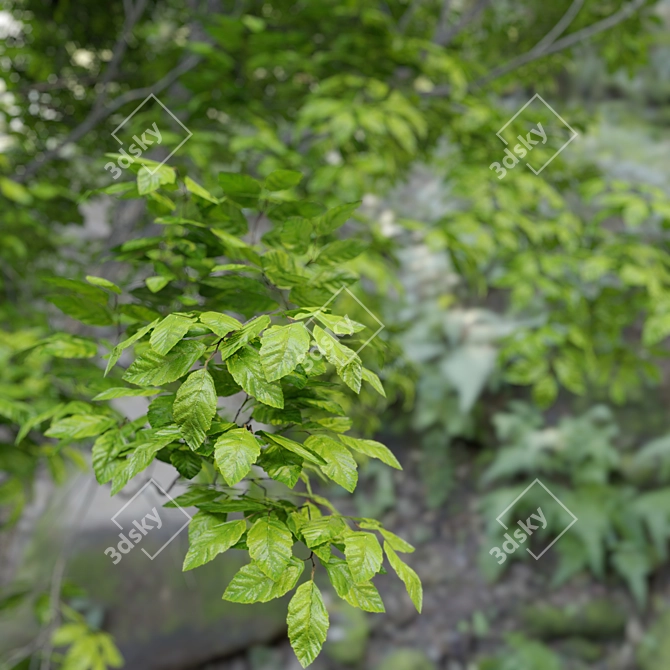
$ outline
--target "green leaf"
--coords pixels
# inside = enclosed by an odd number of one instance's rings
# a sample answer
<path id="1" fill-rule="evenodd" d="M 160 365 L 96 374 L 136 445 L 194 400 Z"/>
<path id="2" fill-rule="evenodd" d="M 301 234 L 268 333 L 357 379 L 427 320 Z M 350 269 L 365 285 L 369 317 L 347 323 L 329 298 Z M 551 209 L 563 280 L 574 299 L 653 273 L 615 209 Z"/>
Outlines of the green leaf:
<path id="1" fill-rule="evenodd" d="M 141 388 L 141 389 L 126 387 L 112 387 L 94 396 L 93 401 L 98 401 L 107 400 L 125 397 L 137 397 L 154 395 L 161 392 L 161 389 L 155 388 Z"/>
<path id="2" fill-rule="evenodd" d="M 350 335 L 365 329 L 364 325 L 352 320 L 347 316 L 339 316 L 318 311 L 314 316 L 317 320 L 337 335 Z"/>
<path id="3" fill-rule="evenodd" d="M 225 172 L 220 172 L 218 176 L 219 183 L 224 193 L 233 200 L 243 205 L 249 204 L 247 200 L 257 198 L 261 192 L 261 187 L 260 183 L 251 177 L 237 173 Z"/>
<path id="4" fill-rule="evenodd" d="M 195 182 L 190 177 L 186 176 L 184 180 L 184 183 L 188 191 L 201 198 L 214 204 L 218 204 L 218 199 L 217 199 L 203 187 Z"/>
<path id="5" fill-rule="evenodd" d="M 205 368 L 192 372 L 176 393 L 173 409 L 174 421 L 181 426 L 181 434 L 191 449 L 195 449 L 202 444 L 210 427 L 213 418 L 216 413 L 217 397 L 213 378 Z"/>
<path id="6" fill-rule="evenodd" d="M 42 345 L 42 350 L 45 354 L 60 358 L 91 358 L 97 354 L 97 347 L 96 343 L 90 340 L 61 333 L 48 338 Z"/>
<path id="7" fill-rule="evenodd" d="M 305 446 L 319 455 L 328 463 L 320 468 L 327 476 L 351 493 L 355 490 L 358 479 L 357 465 L 352 455 L 344 445 L 334 439 L 321 435 L 311 435 L 305 441 Z"/>
<path id="8" fill-rule="evenodd" d="M 21 205 L 28 205 L 32 203 L 33 198 L 29 191 L 21 184 L 5 177 L 0 177 L 0 192 L 7 198 Z"/>
<path id="9" fill-rule="evenodd" d="M 145 284 L 149 290 L 153 293 L 157 293 L 165 287 L 174 277 L 164 276 L 152 276 L 145 279 Z"/>
<path id="10" fill-rule="evenodd" d="M 302 323 L 295 323 L 284 326 L 274 326 L 266 330 L 261 339 L 262 344 L 260 354 L 263 370 L 268 381 L 275 381 L 285 376 L 294 370 L 305 358 L 310 346 L 310 333 Z"/>
<path id="11" fill-rule="evenodd" d="M 380 379 L 377 374 L 368 369 L 364 367 L 362 369 L 362 379 L 368 382 L 379 394 L 385 398 L 386 394 Z"/>
<path id="12" fill-rule="evenodd" d="M 250 395 L 266 405 L 280 409 L 284 407 L 284 400 L 281 385 L 277 382 L 268 382 L 262 367 L 260 354 L 254 349 L 250 347 L 245 347 L 227 359 L 226 363 L 229 371 L 237 383 Z"/>
<path id="13" fill-rule="evenodd" d="M 303 668 L 309 666 L 319 654 L 326 639 L 329 625 L 329 617 L 321 594 L 314 581 L 309 581 L 299 586 L 289 604 L 287 618 L 289 639 L 296 656 Z"/>
<path id="14" fill-rule="evenodd" d="M 351 260 L 355 258 L 365 251 L 368 245 L 360 240 L 350 239 L 345 240 L 337 240 L 328 244 L 322 248 L 317 257 L 316 262 L 320 264 L 331 265 L 339 264 Z"/>
<path id="15" fill-rule="evenodd" d="M 119 455 L 127 446 L 123 439 L 120 430 L 114 429 L 104 433 L 97 438 L 92 449 L 92 468 L 98 483 L 103 484 L 109 481 L 116 473 L 116 464 L 120 462 L 116 460 Z"/>
<path id="16" fill-rule="evenodd" d="M 310 241 L 312 230 L 312 225 L 308 219 L 301 217 L 291 217 L 283 222 L 279 233 L 279 237 L 284 247 L 291 250 L 295 251 L 295 253 L 301 254 L 306 252 Z"/>
<path id="17" fill-rule="evenodd" d="M 383 602 L 379 593 L 372 582 L 355 583 L 351 571 L 345 560 L 333 556 L 325 565 L 329 579 L 339 597 L 351 605 L 368 612 L 379 613 L 385 612 Z"/>
<path id="18" fill-rule="evenodd" d="M 286 525 L 275 516 L 266 516 L 260 518 L 253 524 L 248 533 L 247 542 L 250 556 L 264 573 L 273 580 L 277 580 L 287 566 L 292 556 L 293 537 Z"/>
<path id="19" fill-rule="evenodd" d="M 121 294 L 122 290 L 118 286 L 112 282 L 106 279 L 99 277 L 90 275 L 86 277 L 86 281 L 95 286 L 107 289 L 117 294 Z"/>
<path id="20" fill-rule="evenodd" d="M 217 335 L 220 337 L 224 337 L 232 331 L 241 329 L 243 326 L 238 320 L 225 314 L 210 311 L 199 315 L 199 320 Z"/>
<path id="21" fill-rule="evenodd" d="M 226 601 L 249 604 L 257 602 L 266 602 L 283 596 L 295 587 L 304 569 L 304 562 L 294 557 L 277 581 L 273 580 L 263 573 L 257 565 L 253 562 L 241 568 L 229 584 L 223 596 Z"/>
<path id="22" fill-rule="evenodd" d="M 108 308 L 86 297 L 77 295 L 56 295 L 46 298 L 59 309 L 67 315 L 87 325 L 100 326 L 105 326 L 113 324 L 113 318 L 111 313 Z"/>
<path id="23" fill-rule="evenodd" d="M 349 219 L 351 215 L 360 205 L 362 201 L 355 202 L 341 205 L 329 210 L 321 216 L 314 220 L 314 226 L 318 235 L 326 235 L 331 233 L 345 223 Z"/>
<path id="24" fill-rule="evenodd" d="M 373 458 L 379 459 L 384 463 L 398 470 L 402 470 L 402 467 L 391 451 L 384 445 L 376 441 L 372 440 L 356 438 L 344 435 L 339 435 L 339 439 L 350 448 L 361 453 Z"/>
<path id="25" fill-rule="evenodd" d="M 419 614 L 422 610 L 423 592 L 421 582 L 417 574 L 398 557 L 388 541 L 384 542 L 384 550 L 391 566 L 405 585 L 407 591 Z"/>
<path id="26" fill-rule="evenodd" d="M 303 468 L 303 459 L 293 453 L 282 448 L 275 444 L 272 444 L 263 451 L 258 463 L 269 476 L 273 479 L 281 482 L 292 489 L 298 481 Z"/>
<path id="27" fill-rule="evenodd" d="M 151 323 L 141 328 L 133 335 L 115 346 L 110 354 L 106 369 L 104 375 L 106 376 L 111 369 L 116 363 L 125 349 L 131 346 L 152 330 L 159 321 L 158 318 Z"/>
<path id="28" fill-rule="evenodd" d="M 103 415 L 83 414 L 76 414 L 53 423 L 45 434 L 48 437 L 63 439 L 81 439 L 101 434 L 116 424 L 117 420 L 113 417 Z"/>
<path id="29" fill-rule="evenodd" d="M 155 326 L 151 334 L 150 341 L 151 347 L 158 353 L 165 356 L 186 334 L 194 322 L 194 319 L 178 314 L 170 314 Z"/>
<path id="30" fill-rule="evenodd" d="M 158 172 L 151 172 L 144 166 L 138 171 L 137 178 L 137 188 L 139 195 L 146 195 L 158 189 L 161 184 L 161 179 Z"/>
<path id="31" fill-rule="evenodd" d="M 258 434 L 262 436 L 263 438 L 280 446 L 294 453 L 309 462 L 311 462 L 317 465 L 324 465 L 328 462 L 317 454 L 303 446 L 303 445 L 290 439 L 278 434 L 262 431 L 258 431 Z"/>
<path id="32" fill-rule="evenodd" d="M 251 320 L 224 342 L 219 348 L 219 352 L 222 361 L 228 358 L 237 351 L 256 338 L 270 323 L 270 317 L 266 315 L 262 315 Z"/>
<path id="33" fill-rule="evenodd" d="M 202 468 L 202 460 L 198 455 L 192 452 L 182 450 L 178 450 L 170 453 L 170 461 L 177 470 L 181 476 L 187 479 L 192 479 L 199 474 Z"/>
<path id="34" fill-rule="evenodd" d="M 215 444 L 215 462 L 222 474 L 224 479 L 229 486 L 235 485 L 246 476 L 260 455 L 260 446 L 254 435 L 244 428 L 237 428 L 227 432 L 218 438 Z"/>
<path id="35" fill-rule="evenodd" d="M 313 330 L 313 335 L 319 349 L 329 362 L 335 366 L 338 373 L 347 386 L 348 386 L 358 394 L 360 391 L 362 376 L 362 364 L 359 357 L 354 351 L 343 345 L 339 341 L 316 324 Z"/>
<path id="36" fill-rule="evenodd" d="M 310 548 L 329 542 L 340 535 L 344 531 L 348 529 L 343 519 L 336 516 L 330 515 L 314 520 L 305 522 L 300 529 L 306 545 Z"/>
<path id="37" fill-rule="evenodd" d="M 383 554 L 382 549 L 377 538 L 374 534 L 365 532 L 351 532 L 345 536 L 344 540 L 345 546 L 345 556 L 355 582 L 360 583 L 368 581 L 379 572 L 383 559 Z"/>
<path id="38" fill-rule="evenodd" d="M 220 554 L 225 552 L 239 541 L 246 531 L 246 520 L 236 520 L 228 522 L 220 516 L 199 511 L 192 520 L 189 527 L 189 549 L 185 557 L 183 565 L 183 571 L 187 571 L 211 561 Z"/>
<path id="39" fill-rule="evenodd" d="M 162 355 L 152 350 L 145 351 L 140 357 L 136 359 L 123 376 L 124 380 L 140 386 L 160 386 L 175 381 L 186 374 L 194 364 L 203 354 L 206 348 L 203 343 L 194 341 L 182 340 L 175 345 L 167 355 Z"/>
<path id="40" fill-rule="evenodd" d="M 264 183 L 264 188 L 269 191 L 279 191 L 286 190 L 300 183 L 303 176 L 301 172 L 280 169 L 272 172 L 266 179 Z"/>

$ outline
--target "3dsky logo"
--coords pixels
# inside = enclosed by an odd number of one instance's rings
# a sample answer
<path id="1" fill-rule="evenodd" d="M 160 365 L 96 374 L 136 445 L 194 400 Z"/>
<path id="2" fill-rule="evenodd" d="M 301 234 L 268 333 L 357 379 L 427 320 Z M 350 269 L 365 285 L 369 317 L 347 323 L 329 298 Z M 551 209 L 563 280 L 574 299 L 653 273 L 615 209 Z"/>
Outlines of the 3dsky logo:
<path id="1" fill-rule="evenodd" d="M 516 167 L 522 158 L 527 158 L 526 166 L 536 175 L 540 173 L 579 135 L 539 94 L 535 94 L 496 134 L 503 143 L 508 146 L 504 150 L 505 157 L 491 164 L 489 169 L 497 171 L 498 179 L 502 179 L 507 175 L 507 171 Z M 534 120 L 541 115 L 546 117 L 547 108 L 554 116 L 549 119 L 550 126 Z M 538 109 L 536 100 L 540 100 L 546 109 Z M 537 150 L 541 147 L 549 151 Z"/>

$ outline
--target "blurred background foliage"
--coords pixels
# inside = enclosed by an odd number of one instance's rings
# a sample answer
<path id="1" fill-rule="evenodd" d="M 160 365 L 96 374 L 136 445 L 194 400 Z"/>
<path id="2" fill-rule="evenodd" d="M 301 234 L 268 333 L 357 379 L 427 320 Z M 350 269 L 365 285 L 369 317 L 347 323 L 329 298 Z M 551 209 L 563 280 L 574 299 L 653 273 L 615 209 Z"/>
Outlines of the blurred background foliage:
<path id="1" fill-rule="evenodd" d="M 117 662 L 99 628 L 104 622 L 74 584 L 59 589 L 24 587 L 19 570 L 39 490 L 69 480 L 73 469 L 88 470 L 90 444 L 57 449 L 40 429 L 70 403 L 89 400 L 101 390 L 99 351 L 88 337 L 95 329 L 115 344 L 115 325 L 93 295 L 68 282 L 97 274 L 134 289 L 133 296 L 151 311 L 153 295 L 171 282 L 170 255 L 124 242 L 164 234 L 152 221 L 173 211 L 156 187 L 114 180 L 105 166 L 117 146 L 110 133 L 152 92 L 193 134 L 168 163 L 218 194 L 217 172 L 240 170 L 263 179 L 276 168 L 304 173 L 297 195 L 326 204 L 363 200 L 344 231 L 365 241 L 366 253 L 341 265 L 344 284 L 348 267 L 363 278 L 350 289 L 386 326 L 363 353 L 385 382 L 387 399 L 365 392 L 364 403 L 347 402 L 359 431 L 391 440 L 407 470 L 400 479 L 369 464 L 354 503 L 363 516 L 385 514 L 414 531 L 419 574 L 429 581 L 446 543 L 462 547 L 470 569 L 484 580 L 494 599 L 483 608 L 476 597 L 440 600 L 412 625 L 449 644 L 395 637 L 341 612 L 340 641 L 334 638 L 323 667 L 510 669 L 617 668 L 664 670 L 670 666 L 667 569 L 670 510 L 667 337 L 670 333 L 670 4 L 662 0 L 502 0 L 323 0 L 318 2 L 287 0 L 126 0 L 119 2 L 6 0 L 0 15 L 0 200 L 2 204 L 0 230 L 0 503 L 2 507 L 3 601 L 9 615 L 29 602 L 44 632 L 58 612 L 99 644 L 100 668 Z M 499 535 L 495 517 L 538 476 L 580 519 L 542 564 L 522 560 L 522 551 L 499 567 L 487 553 Z M 540 94 L 580 135 L 538 176 L 520 166 L 501 180 L 489 166 L 503 154 L 497 131 L 535 94 Z M 255 648 L 215 667 L 286 668 L 281 645 Z M 490 589 L 518 576 L 532 569 L 536 584 L 504 596 Z M 344 307 L 351 318 L 366 324 L 366 311 L 352 299 Z M 151 111 L 139 111 L 131 122 L 138 133 L 151 125 Z M 467 542 L 448 519 L 462 517 L 477 542 Z M 6 667 L 31 668 L 32 647 L 17 656 Z M 154 263 L 150 282 L 132 262 L 145 255 Z M 184 133 L 175 122 L 165 144 L 180 142 Z M 86 328 L 72 321 L 84 308 L 92 315 Z M 512 513 L 528 514 L 537 501 L 526 499 Z M 540 598 L 546 608 L 528 613 L 528 603 Z M 127 308 L 126 324 L 147 316 Z M 160 161 L 169 153 L 161 145 L 149 156 Z M 80 303 L 62 298 L 74 289 Z"/>

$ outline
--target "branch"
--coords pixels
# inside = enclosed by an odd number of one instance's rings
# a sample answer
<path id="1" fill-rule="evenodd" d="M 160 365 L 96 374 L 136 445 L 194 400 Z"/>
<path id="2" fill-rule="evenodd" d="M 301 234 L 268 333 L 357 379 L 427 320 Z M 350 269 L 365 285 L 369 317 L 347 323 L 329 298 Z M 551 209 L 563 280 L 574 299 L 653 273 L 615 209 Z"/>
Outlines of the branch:
<path id="1" fill-rule="evenodd" d="M 583 0 L 574 0 L 573 4 L 552 31 L 530 51 L 495 69 L 473 83 L 471 88 L 478 88 L 520 67 L 543 57 L 569 48 L 615 26 L 628 18 L 644 4 L 647 0 L 634 0 L 609 17 L 556 41 L 572 21 L 583 4 Z"/>
<path id="2" fill-rule="evenodd" d="M 457 23 L 444 33 L 444 35 L 441 35 L 439 40 L 435 38 L 434 43 L 440 46 L 447 47 L 449 43 L 481 13 L 492 0 L 477 0 L 474 6 L 467 12 L 463 14 Z"/>
<path id="3" fill-rule="evenodd" d="M 567 49 L 619 24 L 628 18 L 640 8 L 647 0 L 633 0 L 609 17 L 576 32 L 566 36 L 558 41 L 554 41 L 570 24 L 583 4 L 582 0 L 574 0 L 572 5 L 553 29 L 534 47 L 527 53 L 517 57 L 505 64 L 494 69 L 486 75 L 478 79 L 468 87 L 469 91 L 479 88 L 504 75 L 520 67 L 540 58 Z M 450 85 L 437 86 L 431 91 L 423 94 L 427 97 L 440 97 L 448 95 L 452 89 Z"/>

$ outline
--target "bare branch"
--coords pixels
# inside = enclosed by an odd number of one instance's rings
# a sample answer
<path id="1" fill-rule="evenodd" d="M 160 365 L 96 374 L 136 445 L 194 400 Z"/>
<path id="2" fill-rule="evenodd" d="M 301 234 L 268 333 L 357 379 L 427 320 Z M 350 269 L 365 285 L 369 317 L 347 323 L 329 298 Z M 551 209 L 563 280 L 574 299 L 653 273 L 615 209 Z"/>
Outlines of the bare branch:
<path id="1" fill-rule="evenodd" d="M 434 43 L 444 47 L 448 46 L 451 41 L 463 30 L 490 4 L 491 0 L 477 0 L 473 7 L 462 15 L 458 22 L 444 33 L 439 40 L 434 40 Z"/>
<path id="2" fill-rule="evenodd" d="M 554 43 L 564 32 L 569 26 L 583 6 L 585 0 L 573 0 L 573 2 L 564 15 L 554 27 L 533 49 L 535 51 L 542 51 Z"/>

